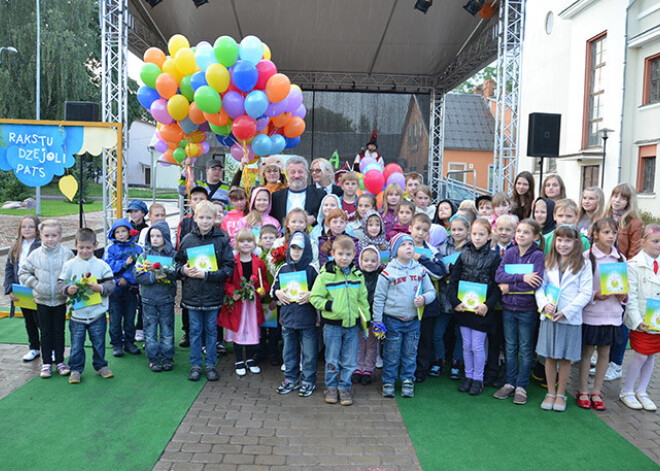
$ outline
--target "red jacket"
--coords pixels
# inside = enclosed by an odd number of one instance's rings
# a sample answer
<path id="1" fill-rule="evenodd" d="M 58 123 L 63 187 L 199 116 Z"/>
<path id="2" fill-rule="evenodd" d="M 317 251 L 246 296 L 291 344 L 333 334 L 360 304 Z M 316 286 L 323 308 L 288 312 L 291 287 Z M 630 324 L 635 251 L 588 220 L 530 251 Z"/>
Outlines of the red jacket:
<path id="1" fill-rule="evenodd" d="M 239 328 L 241 319 L 242 305 L 242 301 L 236 301 L 232 309 L 228 304 L 224 304 L 220 312 L 218 319 L 218 325 L 236 332 Z M 270 286 L 267 280 L 267 269 L 265 264 L 257 255 L 252 254 L 252 267 L 253 275 L 256 279 L 255 288 L 263 287 L 265 295 L 270 292 Z M 235 254 L 235 267 L 232 276 L 225 283 L 224 291 L 227 296 L 232 296 L 234 292 L 240 288 L 240 282 L 243 275 L 243 271 L 242 264 L 240 260 L 240 254 Z M 257 321 L 259 326 L 265 322 L 262 305 L 260 301 L 260 297 L 255 291 L 255 298 L 257 309 Z M 259 281 L 259 269 L 261 273 L 261 284 Z"/>

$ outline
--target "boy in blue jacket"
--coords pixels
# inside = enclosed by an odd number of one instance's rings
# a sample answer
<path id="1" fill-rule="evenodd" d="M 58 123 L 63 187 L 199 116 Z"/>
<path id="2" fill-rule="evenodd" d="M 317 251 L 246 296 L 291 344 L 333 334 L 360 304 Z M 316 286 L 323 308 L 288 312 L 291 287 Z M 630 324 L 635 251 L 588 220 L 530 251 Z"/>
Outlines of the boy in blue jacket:
<path id="1" fill-rule="evenodd" d="M 174 347 L 174 302 L 176 295 L 176 282 L 177 276 L 174 267 L 174 257 L 176 253 L 172 245 L 169 225 L 164 221 L 158 221 L 147 229 L 145 240 L 145 261 L 140 266 L 136 265 L 134 271 L 135 279 L 140 285 L 140 291 L 143 308 L 145 344 L 145 350 L 149 363 L 150 370 L 154 372 L 169 371 L 173 369 Z M 168 257 L 170 264 L 169 269 L 153 257 Z M 155 273 L 154 269 L 160 268 L 154 263 L 159 263 L 164 273 Z M 160 343 L 158 339 L 158 330 L 160 326 Z"/>
<path id="2" fill-rule="evenodd" d="M 133 228 L 126 218 L 116 220 L 108 234 L 108 238 L 112 243 L 105 251 L 103 260 L 111 267 L 117 288 L 110 294 L 109 305 L 110 326 L 109 330 L 113 356 L 118 357 L 123 356 L 123 350 L 134 355 L 141 354 L 135 343 L 135 318 L 138 300 L 138 286 L 133 274 L 133 265 L 143 250 L 137 243 L 138 231 Z"/>
<path id="3" fill-rule="evenodd" d="M 318 320 L 316 309 L 309 302 L 310 290 L 319 274 L 311 264 L 313 257 L 310 237 L 306 233 L 298 231 L 293 234 L 289 243 L 286 262 L 276 274 L 271 292 L 277 297 L 282 305 L 280 309 L 280 320 L 284 345 L 283 354 L 285 367 L 285 379 L 277 389 L 278 394 L 287 394 L 299 388 L 299 397 L 307 397 L 311 395 L 315 388 L 317 368 L 317 333 L 316 328 Z M 290 293 L 282 289 L 281 276 L 293 272 L 305 272 L 308 290 L 300 293 L 300 297 L 295 301 L 290 299 Z M 302 346 L 302 386 L 299 381 L 301 372 L 300 368 L 301 348 Z"/>

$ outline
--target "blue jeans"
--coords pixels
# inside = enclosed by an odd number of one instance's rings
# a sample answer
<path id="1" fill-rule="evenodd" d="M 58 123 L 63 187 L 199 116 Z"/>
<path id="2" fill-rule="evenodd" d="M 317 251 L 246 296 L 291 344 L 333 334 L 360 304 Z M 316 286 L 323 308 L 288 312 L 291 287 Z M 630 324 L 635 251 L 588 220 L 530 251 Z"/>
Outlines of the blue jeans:
<path id="1" fill-rule="evenodd" d="M 623 323 L 619 328 L 623 334 L 623 338 L 622 343 L 612 344 L 610 351 L 610 356 L 609 361 L 621 366 L 623 361 L 624 354 L 628 343 L 630 330 Z"/>
<path id="2" fill-rule="evenodd" d="M 189 318 L 190 332 L 189 336 L 190 344 L 190 362 L 193 367 L 202 367 L 202 343 L 201 338 L 203 329 L 205 335 L 206 355 L 206 367 L 215 367 L 217 356 L 217 351 L 216 347 L 217 339 L 217 328 L 218 310 L 201 310 L 189 309 Z"/>
<path id="3" fill-rule="evenodd" d="M 312 384 L 316 384 L 317 362 L 317 335 L 315 327 L 304 329 L 297 329 L 282 327 L 283 347 L 283 357 L 286 368 L 285 377 L 288 381 L 297 382 L 300 376 L 300 355 L 302 346 L 302 379 L 303 383 Z"/>
<path id="4" fill-rule="evenodd" d="M 121 346 L 126 343 L 131 343 L 135 341 L 135 319 L 137 307 L 137 292 L 126 287 L 118 287 L 110 294 L 109 301 L 109 310 L 110 324 L 109 328 L 111 345 L 116 346 Z"/>
<path id="5" fill-rule="evenodd" d="M 93 356 L 93 369 L 97 371 L 108 364 L 105 358 L 107 320 L 105 314 L 90 324 L 86 324 L 69 320 L 69 327 L 71 339 L 71 346 L 69 362 L 69 366 L 72 371 L 83 372 L 86 358 L 84 345 L 87 331 L 92 344 Z"/>
<path id="6" fill-rule="evenodd" d="M 505 343 L 506 363 L 506 382 L 517 387 L 527 388 L 534 358 L 534 338 L 538 315 L 536 312 L 530 312 L 510 311 L 503 308 L 503 322 Z M 518 358 L 520 355 L 520 368 L 518 365 Z"/>
<path id="7" fill-rule="evenodd" d="M 351 377 L 355 370 L 357 362 L 358 340 L 358 326 L 348 328 L 340 326 L 326 324 L 323 328 L 324 341 L 325 345 L 325 385 L 327 389 L 336 388 L 343 390 L 351 390 Z M 288 364 L 285 359 L 286 366 Z M 341 380 L 339 377 L 341 372 Z"/>
<path id="8" fill-rule="evenodd" d="M 444 337 L 448 326 L 452 318 L 451 314 L 441 313 L 436 320 L 434 331 L 433 344 L 434 342 L 435 358 L 445 360 L 445 344 Z M 460 332 L 459 325 L 454 326 L 455 341 L 452 360 L 463 361 L 462 338 Z"/>
<path id="9" fill-rule="evenodd" d="M 153 363 L 158 363 L 164 360 L 173 360 L 174 356 L 174 302 L 157 305 L 143 303 L 143 322 L 145 342 L 145 349 L 148 360 Z M 160 326 L 160 344 L 158 341 L 158 330 Z"/>
<path id="10" fill-rule="evenodd" d="M 383 321 L 387 330 L 383 346 L 383 368 L 382 379 L 383 383 L 394 383 L 399 375 L 399 368 L 401 380 L 415 380 L 414 376 L 416 369 L 416 361 L 418 345 L 420 334 L 420 320 L 416 317 L 410 321 L 406 322 L 390 316 L 383 316 Z"/>

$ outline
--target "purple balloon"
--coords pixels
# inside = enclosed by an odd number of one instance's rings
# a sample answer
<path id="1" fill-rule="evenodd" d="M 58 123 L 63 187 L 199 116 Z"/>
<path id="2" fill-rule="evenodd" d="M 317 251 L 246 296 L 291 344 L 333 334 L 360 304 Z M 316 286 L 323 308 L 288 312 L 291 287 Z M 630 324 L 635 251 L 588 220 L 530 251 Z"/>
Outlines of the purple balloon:
<path id="1" fill-rule="evenodd" d="M 234 119 L 244 114 L 244 97 L 239 93 L 235 91 L 228 91 L 224 96 L 222 100 L 223 108 L 228 115 L 233 119 Z"/>
<path id="2" fill-rule="evenodd" d="M 287 101 L 286 111 L 291 113 L 297 110 L 298 107 L 302 104 L 303 100 L 303 94 L 301 90 L 297 87 L 291 87 L 290 91 L 286 99 Z"/>
<path id="3" fill-rule="evenodd" d="M 398 172 L 396 173 L 391 174 L 387 180 L 387 185 L 391 184 L 392 183 L 398 184 L 401 188 L 401 189 L 405 191 L 405 178 L 403 174 Z M 365 160 L 367 159 L 363 159 L 363 161 Z"/>
<path id="4" fill-rule="evenodd" d="M 210 146 L 208 142 L 202 142 L 201 144 L 202 146 L 203 154 L 205 154 L 209 152 L 210 148 Z"/>
<path id="5" fill-rule="evenodd" d="M 154 146 L 154 148 L 157 152 L 164 153 L 168 148 L 168 144 L 161 140 L 158 140 Z"/>
<path id="6" fill-rule="evenodd" d="M 157 161 L 157 163 L 161 164 L 162 166 L 167 167 L 171 166 L 171 164 L 165 160 L 163 156 L 161 156 Z"/>
<path id="7" fill-rule="evenodd" d="M 365 170 L 368 164 L 377 163 L 375 159 L 371 157 L 366 157 L 361 160 L 359 165 L 360 171 L 362 174 L 366 173 Z"/>
<path id="8" fill-rule="evenodd" d="M 304 119 L 306 115 L 307 111 L 305 106 L 306 105 L 302 104 L 293 112 L 292 111 L 292 116 L 297 117 L 301 117 L 299 118 Z"/>
<path id="9" fill-rule="evenodd" d="M 198 131 L 203 132 L 210 132 L 211 130 L 208 122 L 204 122 L 199 126 Z"/>
<path id="10" fill-rule="evenodd" d="M 287 103 L 287 99 L 285 97 L 285 99 L 279 102 L 275 103 L 271 103 L 265 113 L 265 116 L 270 117 L 272 117 L 277 116 L 281 114 L 285 111 Z"/>
<path id="11" fill-rule="evenodd" d="M 266 128 L 268 126 L 270 119 L 271 118 L 265 117 L 264 117 L 257 120 L 257 132 L 259 132 Z"/>
<path id="12" fill-rule="evenodd" d="M 170 115 L 167 109 L 167 100 L 161 98 L 153 102 L 150 108 L 150 112 L 155 120 L 162 124 L 170 124 L 174 121 Z"/>

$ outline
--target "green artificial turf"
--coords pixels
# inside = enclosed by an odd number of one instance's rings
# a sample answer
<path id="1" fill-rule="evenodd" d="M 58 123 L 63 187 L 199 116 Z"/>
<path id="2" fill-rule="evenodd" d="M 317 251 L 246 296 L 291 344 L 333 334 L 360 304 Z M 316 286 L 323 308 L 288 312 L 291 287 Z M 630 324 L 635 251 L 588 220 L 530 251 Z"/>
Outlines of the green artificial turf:
<path id="1" fill-rule="evenodd" d="M 194 383 L 186 379 L 189 371 L 188 350 L 176 348 L 174 371 L 154 373 L 148 369 L 145 353 L 138 356 L 128 355 L 115 359 L 107 349 L 106 358 L 116 377 L 107 380 L 95 375 L 91 364 L 92 348 L 86 348 L 86 366 L 80 384 L 70 385 L 67 377 L 54 376 L 47 380 L 36 377 L 0 401 L 0 415 L 4 432 L 0 436 L 0 468 L 8 470 L 46 469 L 50 471 L 85 469 L 100 471 L 148 470 L 153 467 L 206 381 Z M 0 324 L 1 342 L 8 342 L 4 337 L 17 336 L 17 332 L 9 333 L 7 327 L 11 323 L 22 326 L 23 319 L 1 319 Z M 26 337 L 24 327 L 21 334 Z"/>
<path id="2" fill-rule="evenodd" d="M 457 391 L 458 383 L 445 377 L 430 378 L 424 383 L 416 385 L 414 399 L 396 399 L 421 464 L 424 470 L 450 469 L 454 470 L 569 469 L 615 469 L 658 470 L 658 465 L 618 434 L 592 412 L 578 408 L 574 399 L 569 398 L 566 412 L 545 411 L 539 408 L 546 391 L 536 384 L 530 384 L 527 405 L 513 405 L 512 399 L 500 400 L 493 398 L 494 388 L 485 388 L 482 396 L 472 396 Z"/>

